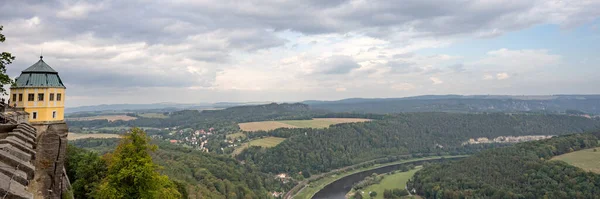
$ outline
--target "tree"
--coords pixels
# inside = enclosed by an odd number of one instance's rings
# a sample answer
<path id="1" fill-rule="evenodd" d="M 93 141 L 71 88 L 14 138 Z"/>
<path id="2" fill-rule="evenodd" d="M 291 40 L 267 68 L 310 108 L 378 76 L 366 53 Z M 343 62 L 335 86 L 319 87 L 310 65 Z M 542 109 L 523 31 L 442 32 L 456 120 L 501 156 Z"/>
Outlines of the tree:
<path id="1" fill-rule="evenodd" d="M 79 199 L 88 198 L 92 198 L 93 193 L 106 175 L 107 167 L 105 161 L 100 158 L 96 153 L 88 151 L 84 149 L 78 148 L 72 145 L 68 145 L 67 150 L 67 157 L 65 164 L 67 174 L 72 183 L 73 195 L 74 197 Z"/>
<path id="2" fill-rule="evenodd" d="M 14 62 L 15 56 L 10 55 L 12 54 L 8 52 L 2 52 L 0 55 L 0 93 L 5 94 L 7 95 L 6 90 L 3 86 L 8 84 L 12 84 L 13 80 L 6 74 L 6 66 L 10 64 L 11 64 L 13 60 Z M 6 38 L 5 37 L 1 32 L 3 30 L 3 26 L 0 25 L 0 43 L 4 42 Z"/>
<path id="3" fill-rule="evenodd" d="M 96 194 L 97 198 L 109 198 L 113 199 L 128 198 L 180 198 L 181 194 L 177 190 L 177 186 L 164 175 L 159 174 L 160 167 L 152 162 L 152 158 L 149 153 L 154 151 L 158 148 L 154 145 L 149 144 L 150 139 L 146 136 L 145 132 L 138 128 L 132 128 L 124 137 L 113 153 L 105 155 L 108 165 L 107 177 L 106 175 Z"/>
<path id="4" fill-rule="evenodd" d="M 369 195 L 372 199 L 373 198 L 377 196 L 377 192 L 373 191 L 369 193 Z"/>
<path id="5" fill-rule="evenodd" d="M 360 190 L 359 190 L 357 191 L 356 191 L 354 195 L 354 199 L 363 199 L 362 195 Z"/>

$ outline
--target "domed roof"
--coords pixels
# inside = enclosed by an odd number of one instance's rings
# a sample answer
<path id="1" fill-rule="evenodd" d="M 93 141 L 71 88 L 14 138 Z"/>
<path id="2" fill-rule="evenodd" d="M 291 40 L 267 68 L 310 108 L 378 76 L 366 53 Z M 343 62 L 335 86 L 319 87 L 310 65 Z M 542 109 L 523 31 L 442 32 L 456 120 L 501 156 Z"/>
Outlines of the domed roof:
<path id="1" fill-rule="evenodd" d="M 47 64 L 43 60 L 41 55 L 40 60 L 31 66 L 26 69 L 22 71 L 21 75 L 15 81 L 16 85 L 12 88 L 27 87 L 49 87 L 66 88 L 58 75 L 58 72 L 53 69 Z"/>

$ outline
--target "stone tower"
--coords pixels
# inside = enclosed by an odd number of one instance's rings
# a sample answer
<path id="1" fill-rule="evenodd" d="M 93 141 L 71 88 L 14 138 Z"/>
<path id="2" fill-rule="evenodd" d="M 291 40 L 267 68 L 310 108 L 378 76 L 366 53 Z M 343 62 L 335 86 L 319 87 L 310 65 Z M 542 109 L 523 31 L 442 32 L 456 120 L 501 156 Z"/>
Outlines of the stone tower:
<path id="1" fill-rule="evenodd" d="M 63 121 L 64 117 L 65 86 L 63 84 L 57 72 L 44 62 L 42 56 L 40 56 L 40 60 L 36 63 L 22 71 L 21 75 L 17 78 L 14 85 L 10 89 L 11 96 L 10 104 L 13 105 L 17 108 L 22 108 L 30 114 L 29 122 L 34 123 L 41 123 Z"/>

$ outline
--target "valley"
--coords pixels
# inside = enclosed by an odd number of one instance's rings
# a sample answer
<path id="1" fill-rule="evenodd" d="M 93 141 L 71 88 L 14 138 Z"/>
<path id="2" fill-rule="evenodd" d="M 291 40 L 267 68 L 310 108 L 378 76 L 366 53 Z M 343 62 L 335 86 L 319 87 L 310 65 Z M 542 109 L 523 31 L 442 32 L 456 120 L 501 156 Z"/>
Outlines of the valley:
<path id="1" fill-rule="evenodd" d="M 433 163 L 443 157 L 447 160 L 459 157 L 464 157 L 499 147 L 511 146 L 516 143 L 542 139 L 552 140 L 549 135 L 559 136 L 600 129 L 600 120 L 565 114 L 513 113 L 472 113 L 416 112 L 385 114 L 334 112 L 314 109 L 307 105 L 296 103 L 292 104 L 272 104 L 232 107 L 219 110 L 186 110 L 164 113 L 138 111 L 126 114 L 137 118 L 130 120 L 111 120 L 99 117 L 93 120 L 68 120 L 74 130 L 87 133 L 72 134 L 73 144 L 104 154 L 113 150 L 117 143 L 117 139 L 97 139 L 97 137 L 114 137 L 135 126 L 140 126 L 159 148 L 152 156 L 156 163 L 165 167 L 162 173 L 179 182 L 186 184 L 189 196 L 211 195 L 217 197 L 233 194 L 243 196 L 282 198 L 327 198 L 321 194 L 328 193 L 343 197 L 350 191 L 348 187 L 365 177 L 346 178 L 356 174 L 371 175 L 374 170 L 388 168 L 385 173 L 399 170 L 402 163 L 421 164 L 424 160 Z M 387 181 L 411 178 L 407 174 L 398 174 L 381 183 L 362 189 L 378 191 L 378 198 L 383 196 L 382 190 L 397 188 Z M 241 176 L 244 170 L 261 182 L 257 182 Z M 245 187 L 233 192 L 229 189 L 220 189 L 221 186 Z M 425 165 L 422 170 L 410 172 L 419 173 L 429 167 Z M 333 190 L 342 182 L 349 183 Z M 91 114 L 84 117 L 97 117 Z"/>

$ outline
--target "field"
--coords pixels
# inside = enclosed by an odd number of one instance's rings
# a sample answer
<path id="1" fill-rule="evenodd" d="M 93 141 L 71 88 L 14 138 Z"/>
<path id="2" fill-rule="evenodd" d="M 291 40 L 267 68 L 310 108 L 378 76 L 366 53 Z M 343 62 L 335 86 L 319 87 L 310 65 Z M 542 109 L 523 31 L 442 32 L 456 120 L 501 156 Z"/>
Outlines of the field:
<path id="1" fill-rule="evenodd" d="M 404 189 L 406 185 L 406 183 L 417 171 L 421 169 L 421 167 L 418 167 L 414 169 L 406 172 L 400 172 L 390 175 L 386 175 L 382 181 L 378 184 L 372 185 L 365 188 L 362 191 L 363 198 L 369 198 L 368 196 L 369 192 L 374 191 L 378 193 L 376 197 L 373 198 L 376 199 L 383 199 L 383 196 L 384 190 L 389 189 L 399 188 Z"/>
<path id="2" fill-rule="evenodd" d="M 67 135 L 68 140 L 74 140 L 90 138 L 118 138 L 121 136 L 117 134 L 84 134 L 72 133 L 68 133 L 68 137 Z"/>
<path id="3" fill-rule="evenodd" d="M 597 152 L 594 152 L 594 149 L 587 149 L 574 152 L 565 154 L 552 158 L 552 160 L 559 160 L 564 161 L 574 166 L 580 167 L 585 170 L 600 174 L 600 147 L 596 148 Z"/>
<path id="4" fill-rule="evenodd" d="M 141 113 L 137 115 L 141 116 L 139 117 L 150 118 L 168 118 L 168 116 L 161 113 Z"/>
<path id="5" fill-rule="evenodd" d="M 250 146 L 259 146 L 269 148 L 269 147 L 273 147 L 277 145 L 285 140 L 285 138 L 273 137 L 267 137 L 265 138 L 253 140 L 247 143 L 244 143 L 240 146 L 239 146 L 234 150 L 233 155 L 237 155 L 238 154 L 242 151 Z"/>
<path id="6" fill-rule="evenodd" d="M 236 139 L 240 137 L 244 138 L 247 136 L 244 133 L 240 132 L 236 133 L 226 135 L 227 140 L 228 139 L 232 139 L 236 138 Z"/>
<path id="7" fill-rule="evenodd" d="M 371 121 L 370 119 L 352 118 L 315 118 L 311 120 L 292 120 L 270 121 L 256 122 L 240 123 L 239 125 L 242 130 L 247 131 L 256 131 L 263 130 L 267 131 L 279 128 L 326 128 L 334 124 L 346 123 L 361 122 Z"/>
<path id="8" fill-rule="evenodd" d="M 99 120 L 103 120 L 105 119 L 112 122 L 112 121 L 121 120 L 126 121 L 138 119 L 135 117 L 133 117 L 125 115 L 100 115 L 102 116 L 85 117 L 67 118 L 66 119 L 66 120 L 73 121 L 80 121 Z"/>

